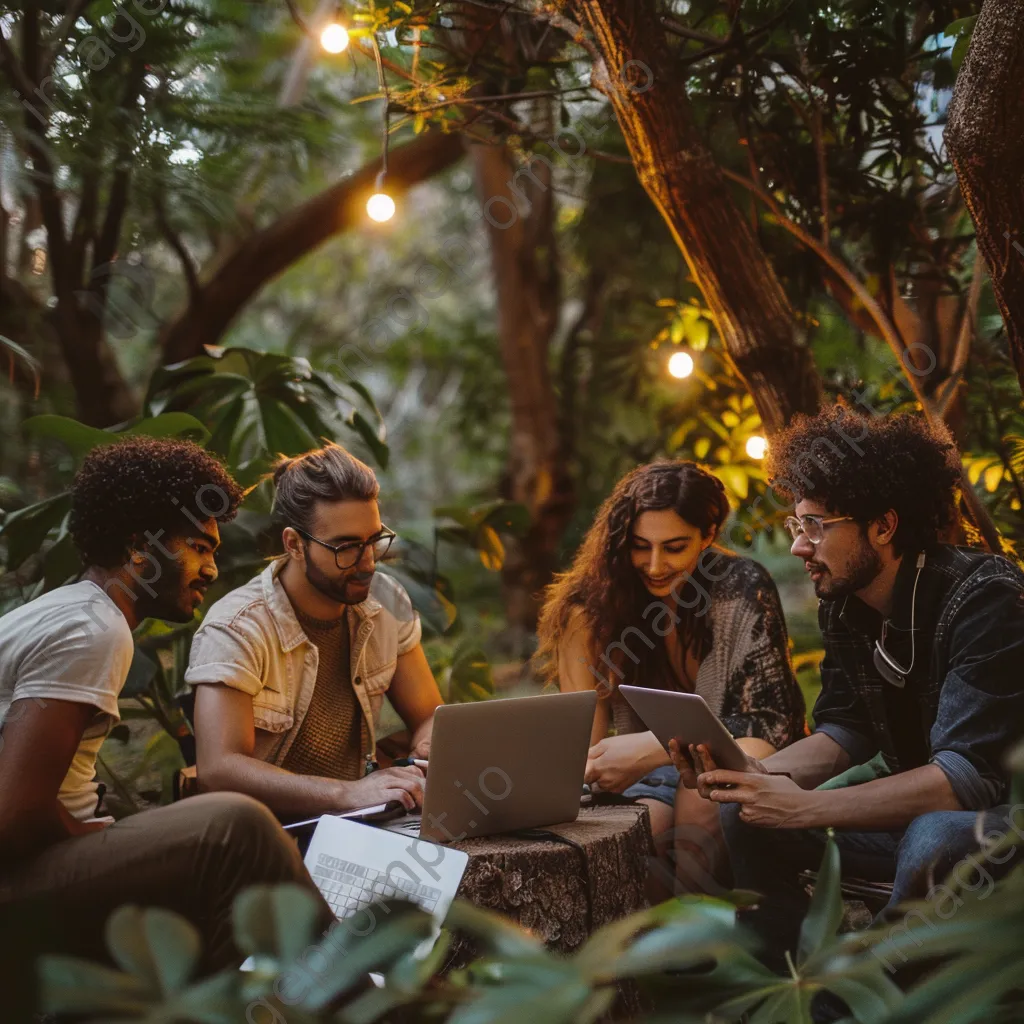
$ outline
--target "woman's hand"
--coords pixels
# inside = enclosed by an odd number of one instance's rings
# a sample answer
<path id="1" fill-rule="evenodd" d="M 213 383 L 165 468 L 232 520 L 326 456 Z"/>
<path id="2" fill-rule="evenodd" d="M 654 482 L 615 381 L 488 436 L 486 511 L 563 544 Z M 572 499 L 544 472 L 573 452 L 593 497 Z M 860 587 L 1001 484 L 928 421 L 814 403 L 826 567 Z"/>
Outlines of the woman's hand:
<path id="1" fill-rule="evenodd" d="M 601 791 L 620 793 L 655 768 L 667 763 L 667 756 L 660 744 L 650 732 L 605 738 L 590 748 L 584 781 L 589 784 L 597 783 Z"/>

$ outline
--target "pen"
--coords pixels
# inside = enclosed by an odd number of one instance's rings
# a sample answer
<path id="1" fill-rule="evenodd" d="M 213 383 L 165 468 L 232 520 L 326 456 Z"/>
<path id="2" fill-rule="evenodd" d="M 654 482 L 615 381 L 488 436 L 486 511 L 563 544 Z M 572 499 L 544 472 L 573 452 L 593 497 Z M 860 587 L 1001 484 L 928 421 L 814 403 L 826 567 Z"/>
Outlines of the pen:
<path id="1" fill-rule="evenodd" d="M 414 766 L 425 770 L 428 766 L 428 760 L 406 757 L 397 759 L 393 763 L 393 767 Z"/>

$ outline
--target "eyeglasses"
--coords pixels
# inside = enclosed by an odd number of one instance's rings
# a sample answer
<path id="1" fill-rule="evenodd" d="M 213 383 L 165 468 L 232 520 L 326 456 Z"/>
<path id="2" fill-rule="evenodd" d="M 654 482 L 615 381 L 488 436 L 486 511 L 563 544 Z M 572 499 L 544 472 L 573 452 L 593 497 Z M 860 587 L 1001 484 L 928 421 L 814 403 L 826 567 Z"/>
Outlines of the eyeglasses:
<path id="1" fill-rule="evenodd" d="M 823 540 L 826 527 L 843 521 L 853 521 L 854 517 L 844 516 L 827 518 L 816 515 L 806 515 L 798 518 L 791 516 L 786 519 L 784 525 L 795 542 L 800 536 L 805 536 L 812 544 L 817 545 Z"/>
<path id="2" fill-rule="evenodd" d="M 372 548 L 375 563 L 381 561 L 386 555 L 397 535 L 385 527 L 377 534 L 364 542 L 352 542 L 336 546 L 327 543 L 312 536 L 304 531 L 294 527 L 299 534 L 306 539 L 329 549 L 334 553 L 336 565 L 339 569 L 351 568 L 360 563 L 367 547 Z"/>

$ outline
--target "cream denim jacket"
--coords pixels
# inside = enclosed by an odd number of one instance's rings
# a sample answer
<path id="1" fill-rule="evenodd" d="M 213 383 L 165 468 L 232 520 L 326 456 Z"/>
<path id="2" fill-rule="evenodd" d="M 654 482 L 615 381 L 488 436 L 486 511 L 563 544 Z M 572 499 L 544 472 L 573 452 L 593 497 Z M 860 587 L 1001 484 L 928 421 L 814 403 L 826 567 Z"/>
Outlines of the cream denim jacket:
<path id="1" fill-rule="evenodd" d="M 185 681 L 191 685 L 220 683 L 252 695 L 256 737 L 254 757 L 280 766 L 299 731 L 312 696 L 318 669 L 318 649 L 305 635 L 277 575 L 287 561 L 283 557 L 275 560 L 257 577 L 213 603 L 194 637 Z M 350 643 L 350 678 L 368 724 L 374 750 L 381 706 L 394 674 L 398 657 L 417 647 L 421 638 L 421 623 L 404 588 L 391 577 L 376 572 L 366 601 L 349 607 Z"/>

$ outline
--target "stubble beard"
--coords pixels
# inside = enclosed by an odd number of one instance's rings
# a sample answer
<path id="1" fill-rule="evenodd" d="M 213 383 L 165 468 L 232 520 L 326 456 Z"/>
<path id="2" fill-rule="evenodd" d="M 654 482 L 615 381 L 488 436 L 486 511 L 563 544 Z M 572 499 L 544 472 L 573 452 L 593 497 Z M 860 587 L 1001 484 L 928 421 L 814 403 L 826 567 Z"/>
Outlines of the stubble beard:
<path id="1" fill-rule="evenodd" d="M 825 569 L 825 575 L 814 583 L 815 594 L 819 599 L 834 600 L 846 597 L 868 586 L 878 575 L 882 568 L 881 557 L 864 541 L 855 557 L 848 566 L 843 576 L 833 576 L 830 570 Z"/>

